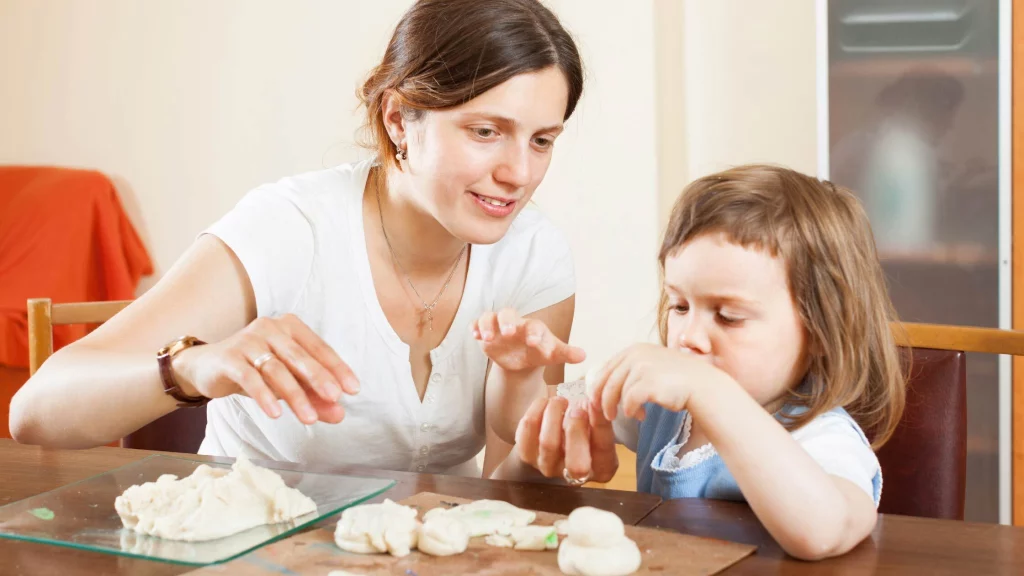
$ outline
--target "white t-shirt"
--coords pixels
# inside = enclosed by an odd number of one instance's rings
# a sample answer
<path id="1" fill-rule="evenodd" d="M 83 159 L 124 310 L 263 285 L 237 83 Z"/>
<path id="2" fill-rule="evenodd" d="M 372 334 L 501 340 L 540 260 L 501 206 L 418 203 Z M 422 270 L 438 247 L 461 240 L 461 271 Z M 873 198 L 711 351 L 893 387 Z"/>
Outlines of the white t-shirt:
<path id="1" fill-rule="evenodd" d="M 250 191 L 233 210 L 205 231 L 223 240 L 242 262 L 252 284 L 260 317 L 294 313 L 332 347 L 359 377 L 361 392 L 341 398 L 347 414 L 340 424 L 315 423 L 309 432 L 288 408 L 278 420 L 267 417 L 253 399 L 238 395 L 214 400 L 208 404 L 208 424 L 201 454 L 230 455 L 327 465 L 360 465 L 389 470 L 480 475 L 474 458 L 485 445 L 484 385 L 488 360 L 471 334 L 470 326 L 483 312 L 510 307 L 525 315 L 548 307 L 575 294 L 573 263 L 569 246 L 562 234 L 533 206 L 524 207 L 502 239 L 492 245 L 472 245 L 464 291 L 454 322 L 441 344 L 429 353 L 433 367 L 422 403 L 412 378 L 408 348 L 388 322 L 375 294 L 365 240 L 362 204 L 370 160 L 286 178 Z"/>

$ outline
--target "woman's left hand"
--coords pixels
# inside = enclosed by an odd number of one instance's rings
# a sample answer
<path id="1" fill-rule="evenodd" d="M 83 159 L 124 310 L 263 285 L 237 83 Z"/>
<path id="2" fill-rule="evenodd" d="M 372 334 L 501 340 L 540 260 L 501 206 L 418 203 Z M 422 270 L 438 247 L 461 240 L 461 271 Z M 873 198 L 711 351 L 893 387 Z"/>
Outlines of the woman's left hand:
<path id="1" fill-rule="evenodd" d="M 520 317 L 514 310 L 506 308 L 496 313 L 490 311 L 483 314 L 473 325 L 473 337 L 480 341 L 484 353 L 496 364 L 505 370 L 515 372 L 534 369 L 545 366 L 569 363 L 574 364 L 581 362 L 586 358 L 585 352 L 580 348 L 567 344 L 554 335 L 545 323 L 537 319 Z"/>
<path id="2" fill-rule="evenodd" d="M 645 343 L 633 345 L 613 358 L 602 367 L 595 377 L 589 396 L 592 405 L 603 413 L 608 420 L 615 419 L 620 401 L 626 416 L 643 420 L 645 416 L 643 405 L 648 402 L 657 404 L 668 410 L 679 412 L 685 408 L 697 388 L 722 377 L 724 373 L 709 363 L 688 353 L 658 345 Z"/>

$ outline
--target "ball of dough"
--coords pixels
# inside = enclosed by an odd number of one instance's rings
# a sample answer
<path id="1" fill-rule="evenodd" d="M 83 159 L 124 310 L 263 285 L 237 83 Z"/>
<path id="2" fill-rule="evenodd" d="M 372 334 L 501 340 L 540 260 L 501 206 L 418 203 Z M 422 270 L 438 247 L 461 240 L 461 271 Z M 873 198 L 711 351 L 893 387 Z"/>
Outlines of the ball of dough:
<path id="1" fill-rule="evenodd" d="M 436 515 L 427 520 L 421 525 L 417 548 L 422 552 L 434 556 L 446 556 L 463 553 L 466 549 L 469 541 L 469 531 L 464 522 L 456 517 L 445 515 Z"/>
<path id="2" fill-rule="evenodd" d="M 579 576 L 623 576 L 633 573 L 640 567 L 641 561 L 640 551 L 634 542 L 625 535 L 623 522 L 615 514 L 590 507 L 581 507 L 573 511 L 569 516 L 565 525 L 567 536 L 559 547 L 558 560 L 560 570 L 565 574 Z"/>
<path id="3" fill-rule="evenodd" d="M 567 518 L 566 535 L 579 545 L 599 547 L 611 545 L 619 541 L 624 535 L 624 524 L 618 516 L 610 512 L 591 507 L 582 507 L 575 509 Z"/>
<path id="4" fill-rule="evenodd" d="M 387 553 L 397 557 L 407 556 L 416 546 L 419 532 L 419 523 L 416 519 L 417 511 L 411 507 L 400 505 L 388 499 L 382 503 L 356 506 L 343 511 L 335 532 L 335 541 L 339 548 L 348 552 L 364 554 Z"/>
<path id="5" fill-rule="evenodd" d="M 618 542 L 610 546 L 602 548 L 578 545 L 567 539 L 560 545 L 558 553 L 558 561 L 559 569 L 565 574 L 571 576 L 624 576 L 636 572 L 641 564 L 641 554 L 635 543 L 624 535 Z"/>

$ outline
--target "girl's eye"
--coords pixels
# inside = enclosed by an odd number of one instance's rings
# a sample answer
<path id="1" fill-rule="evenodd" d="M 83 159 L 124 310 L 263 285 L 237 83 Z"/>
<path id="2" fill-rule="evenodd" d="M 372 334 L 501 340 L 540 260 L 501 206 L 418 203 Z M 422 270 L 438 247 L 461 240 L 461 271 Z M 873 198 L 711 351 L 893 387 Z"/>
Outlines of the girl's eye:
<path id="1" fill-rule="evenodd" d="M 744 320 L 741 318 L 731 317 L 720 312 L 718 315 L 721 321 L 726 324 L 733 325 L 741 323 Z"/>

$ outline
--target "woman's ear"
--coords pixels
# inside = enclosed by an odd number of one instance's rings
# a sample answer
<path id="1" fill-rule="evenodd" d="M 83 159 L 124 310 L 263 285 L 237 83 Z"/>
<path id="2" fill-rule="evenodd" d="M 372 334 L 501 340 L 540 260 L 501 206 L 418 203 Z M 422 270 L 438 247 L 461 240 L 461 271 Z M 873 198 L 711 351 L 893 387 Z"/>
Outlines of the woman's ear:
<path id="1" fill-rule="evenodd" d="M 406 149 L 406 138 L 407 134 L 406 127 L 406 121 L 402 114 L 402 105 L 400 97 L 393 91 L 389 90 L 385 94 L 382 101 L 382 117 L 384 125 L 393 143 L 398 150 Z"/>

